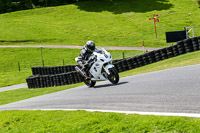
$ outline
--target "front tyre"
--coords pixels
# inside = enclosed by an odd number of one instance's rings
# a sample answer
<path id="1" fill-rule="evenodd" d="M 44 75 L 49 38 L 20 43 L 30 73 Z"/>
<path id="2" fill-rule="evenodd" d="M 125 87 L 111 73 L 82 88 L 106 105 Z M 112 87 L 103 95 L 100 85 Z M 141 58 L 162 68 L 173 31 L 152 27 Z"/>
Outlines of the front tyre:
<path id="1" fill-rule="evenodd" d="M 108 80 L 113 84 L 117 84 L 119 81 L 119 75 L 115 67 L 114 67 L 110 69 L 109 68 L 110 75 L 108 75 Z"/>
<path id="2" fill-rule="evenodd" d="M 83 82 L 89 87 L 94 87 L 96 83 L 96 81 L 93 81 L 89 79 L 84 78 Z"/>

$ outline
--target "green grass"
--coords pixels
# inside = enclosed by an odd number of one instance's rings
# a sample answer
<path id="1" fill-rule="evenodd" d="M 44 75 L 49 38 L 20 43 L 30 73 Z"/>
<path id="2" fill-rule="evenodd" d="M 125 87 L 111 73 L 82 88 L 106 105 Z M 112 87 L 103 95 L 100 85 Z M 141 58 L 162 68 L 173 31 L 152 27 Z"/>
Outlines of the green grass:
<path id="1" fill-rule="evenodd" d="M 113 113 L 90 112 L 82 111 L 0 111 L 0 132 L 17 133 L 48 132 L 54 132 L 77 133 L 106 133 L 110 132 L 115 133 L 123 133 L 121 132 L 128 133 L 148 133 L 146 132 L 155 133 L 189 133 L 200 132 L 200 119 L 195 118 L 177 117 L 150 116 L 132 115 Z"/>
<path id="2" fill-rule="evenodd" d="M 24 83 L 26 78 L 32 75 L 31 72 L 31 67 L 42 66 L 41 48 L 0 48 L 0 87 L 11 85 L 15 84 Z M 45 66 L 62 66 L 63 64 L 63 58 L 64 60 L 64 65 L 68 65 L 77 64 L 74 59 L 77 57 L 80 51 L 79 49 L 73 49 L 53 48 L 43 48 L 42 50 L 44 62 Z M 128 57 L 137 55 L 142 53 L 142 51 L 130 51 L 126 50 L 122 51 L 118 50 L 108 50 L 112 53 L 113 59 L 118 59 L 122 58 L 122 52 L 125 52 L 125 57 Z M 19 71 L 18 65 L 18 61 L 20 63 L 20 67 L 21 71 Z"/>
<path id="3" fill-rule="evenodd" d="M 18 71 L 14 72 L 1 72 L 0 75 L 0 87 L 11 86 L 9 85 L 14 85 L 22 83 L 25 83 L 26 82 L 26 78 L 27 78 L 32 75 L 32 73 L 29 69 L 29 71 L 25 71 L 17 72 Z"/>
<path id="4" fill-rule="evenodd" d="M 165 32 L 170 31 L 184 30 L 184 27 L 194 26 L 195 36 L 200 35 L 200 14 L 199 16 L 200 9 L 196 1 L 192 0 L 138 0 L 140 1 L 132 0 L 122 0 L 100 1 L 85 1 L 72 4 L 54 7 L 41 8 L 37 9 L 21 11 L 3 14 L 0 14 L 0 32 L 1 30 L 0 39 L 0 45 L 13 44 L 13 45 L 26 44 L 30 44 L 75 45 L 83 45 L 87 40 L 91 40 L 95 41 L 97 45 L 106 46 L 142 46 L 142 42 L 144 41 L 146 47 L 163 47 L 167 46 L 165 39 Z M 153 17 L 154 14 L 159 14 L 160 21 L 157 25 L 158 38 L 155 40 L 153 21 L 147 20 Z"/>

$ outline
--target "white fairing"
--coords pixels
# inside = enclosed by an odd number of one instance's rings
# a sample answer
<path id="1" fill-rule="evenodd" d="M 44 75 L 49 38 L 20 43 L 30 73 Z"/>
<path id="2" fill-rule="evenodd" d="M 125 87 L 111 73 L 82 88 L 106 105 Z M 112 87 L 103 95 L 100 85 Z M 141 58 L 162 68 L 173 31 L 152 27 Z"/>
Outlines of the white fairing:
<path id="1" fill-rule="evenodd" d="M 93 63 L 89 71 L 92 76 L 93 74 L 93 78 L 90 80 L 96 80 L 94 81 L 101 80 L 107 80 L 107 78 L 106 74 L 109 75 L 111 73 L 107 70 L 110 68 L 114 67 L 114 65 L 112 65 L 112 59 L 111 54 L 104 49 L 102 48 L 97 48 L 89 58 L 89 60 L 92 59 L 96 58 L 96 59 Z M 103 68 L 105 71 L 102 71 Z M 106 73 L 105 72 L 106 71 Z"/>
<path id="2" fill-rule="evenodd" d="M 78 61 L 78 57 L 76 57 L 75 59 L 76 63 Z"/>

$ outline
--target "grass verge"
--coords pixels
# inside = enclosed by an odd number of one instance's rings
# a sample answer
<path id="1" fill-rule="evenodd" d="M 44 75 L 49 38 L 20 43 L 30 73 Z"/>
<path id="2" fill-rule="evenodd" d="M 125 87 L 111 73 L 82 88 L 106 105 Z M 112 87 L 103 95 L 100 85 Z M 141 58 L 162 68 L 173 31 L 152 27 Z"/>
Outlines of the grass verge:
<path id="1" fill-rule="evenodd" d="M 7 86 L 14 85 L 22 83 L 25 83 L 26 82 L 26 78 L 27 78 L 32 75 L 32 72 L 29 70 L 24 71 L 18 72 L 19 71 L 11 72 L 4 72 L 0 73 L 0 88 L 3 87 Z"/>
<path id="2" fill-rule="evenodd" d="M 11 133 L 20 132 L 56 132 L 75 133 L 79 132 L 84 133 L 109 133 L 107 132 L 117 133 L 121 132 L 132 133 L 136 132 L 139 133 L 148 133 L 146 132 L 155 133 L 159 133 L 163 132 L 168 133 L 183 133 L 200 132 L 200 119 L 194 118 L 178 117 L 148 116 L 134 115 L 130 115 L 114 113 L 88 112 L 84 111 L 0 111 L 0 132 L 13 132 Z"/>

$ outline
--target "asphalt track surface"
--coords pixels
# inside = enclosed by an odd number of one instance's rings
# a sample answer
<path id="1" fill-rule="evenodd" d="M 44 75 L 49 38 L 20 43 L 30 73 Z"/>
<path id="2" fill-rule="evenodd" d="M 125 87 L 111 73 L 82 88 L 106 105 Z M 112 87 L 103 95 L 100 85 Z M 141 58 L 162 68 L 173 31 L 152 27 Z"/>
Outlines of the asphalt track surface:
<path id="1" fill-rule="evenodd" d="M 0 106 L 0 110 L 68 110 L 72 109 L 99 110 L 104 110 L 121 111 L 150 112 L 183 113 L 187 113 L 200 114 L 200 65 L 193 65 L 195 66 L 190 66 L 171 69 L 148 73 L 129 77 L 121 78 L 118 85 L 113 85 L 107 81 L 105 82 L 98 82 L 94 88 L 88 88 L 87 86 L 83 86 L 71 89 L 58 92 L 36 97 L 5 105 Z"/>
<path id="2" fill-rule="evenodd" d="M 27 88 L 27 86 L 28 88 L 27 83 L 23 83 L 21 84 L 13 85 L 0 88 L 0 92 L 12 90 L 17 89 L 23 88 Z"/>

